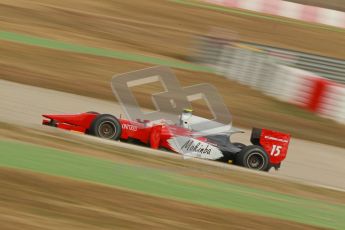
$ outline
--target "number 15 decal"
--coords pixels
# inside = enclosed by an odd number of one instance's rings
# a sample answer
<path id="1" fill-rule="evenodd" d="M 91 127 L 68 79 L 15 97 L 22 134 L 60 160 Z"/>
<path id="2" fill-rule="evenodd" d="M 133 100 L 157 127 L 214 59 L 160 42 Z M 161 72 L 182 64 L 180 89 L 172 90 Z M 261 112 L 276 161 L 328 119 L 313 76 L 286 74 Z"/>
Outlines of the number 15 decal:
<path id="1" fill-rule="evenodd" d="M 282 146 L 273 145 L 272 148 L 270 155 L 272 156 L 276 156 L 275 157 L 280 155 Z"/>

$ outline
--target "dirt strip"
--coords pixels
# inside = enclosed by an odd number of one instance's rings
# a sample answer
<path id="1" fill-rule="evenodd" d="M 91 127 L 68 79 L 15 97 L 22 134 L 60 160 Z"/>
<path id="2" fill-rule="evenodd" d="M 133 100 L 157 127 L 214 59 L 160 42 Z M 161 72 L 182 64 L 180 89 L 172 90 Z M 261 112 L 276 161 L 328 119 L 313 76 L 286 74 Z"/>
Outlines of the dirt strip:
<path id="1" fill-rule="evenodd" d="M 7 230 L 14 229 L 25 229 L 29 230 L 46 229 L 91 229 L 95 230 L 100 229 L 210 229 L 277 229 L 322 229 L 302 224 L 254 215 L 190 204 L 117 189 L 99 185 L 82 182 L 56 177 L 10 169 L 0 168 L 0 213 L 1 229 Z"/>
<path id="2" fill-rule="evenodd" d="M 216 29 L 221 29 L 234 32 L 238 39 L 292 49 L 341 58 L 345 58 L 345 51 L 338 47 L 344 47 L 345 41 L 343 33 L 316 28 L 310 28 L 300 25 L 260 18 L 254 18 L 250 16 L 219 12 L 213 10 L 187 6 L 180 4 L 163 0 L 148 1 L 136 0 L 127 1 L 119 0 L 100 0 L 96 1 L 90 0 L 37 0 L 29 2 L 25 0 L 2 0 L 0 6 L 0 29 L 23 33 L 94 46 L 154 55 L 160 57 L 166 57 L 185 60 L 192 54 L 194 45 L 193 38 L 197 35 L 204 35 Z"/>

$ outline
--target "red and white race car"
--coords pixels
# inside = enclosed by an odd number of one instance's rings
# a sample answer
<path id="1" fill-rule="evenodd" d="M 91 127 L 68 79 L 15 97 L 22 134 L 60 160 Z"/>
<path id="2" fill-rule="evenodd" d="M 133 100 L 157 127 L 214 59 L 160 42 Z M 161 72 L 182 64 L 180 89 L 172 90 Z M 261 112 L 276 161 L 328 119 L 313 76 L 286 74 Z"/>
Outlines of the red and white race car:
<path id="1" fill-rule="evenodd" d="M 148 146 L 154 149 L 166 149 L 186 156 L 232 163 L 241 166 L 256 170 L 267 171 L 272 167 L 278 169 L 286 156 L 291 135 L 266 129 L 253 128 L 250 141 L 253 145 L 247 145 L 240 143 L 231 143 L 230 138 L 231 134 L 235 133 L 234 131 L 214 133 L 201 133 L 190 128 L 187 121 L 193 116 L 190 110 L 185 110 L 180 116 L 180 124 L 172 124 L 165 120 L 153 121 L 146 121 L 122 119 L 109 114 L 100 114 L 96 112 L 88 112 L 79 114 L 63 115 L 41 115 L 44 117 L 43 124 L 67 130 L 72 130 L 107 139 L 118 140 L 135 140 Z"/>

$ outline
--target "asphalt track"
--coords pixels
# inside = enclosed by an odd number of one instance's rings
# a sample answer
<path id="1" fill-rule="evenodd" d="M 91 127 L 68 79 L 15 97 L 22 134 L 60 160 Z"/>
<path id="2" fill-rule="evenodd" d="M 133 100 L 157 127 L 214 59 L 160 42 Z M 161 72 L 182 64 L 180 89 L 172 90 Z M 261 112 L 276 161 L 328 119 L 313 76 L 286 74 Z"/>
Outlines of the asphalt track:
<path id="1" fill-rule="evenodd" d="M 8 122 L 31 127 L 39 127 L 42 119 L 40 114 L 49 113 L 76 113 L 88 111 L 97 111 L 101 113 L 110 113 L 118 116 L 121 112 L 121 108 L 114 102 L 107 101 L 41 88 L 0 80 L 0 121 Z M 340 190 L 345 190 L 345 181 L 343 177 L 345 174 L 345 149 L 307 141 L 296 139 L 292 139 L 287 157 L 279 171 L 272 170 L 268 173 L 263 173 L 262 176 L 272 176 L 310 184 L 314 184 Z M 237 134 L 232 140 L 249 143 L 250 130 L 245 130 L 246 134 Z M 215 164 L 224 167 L 224 164 L 210 161 L 207 161 L 208 164 Z M 124 143 L 111 142 L 115 145 Z M 110 142 L 103 142 L 102 143 L 107 144 Z M 143 148 L 138 146 L 134 148 Z M 133 145 L 128 148 L 133 148 Z M 239 168 L 237 170 L 244 170 Z"/>

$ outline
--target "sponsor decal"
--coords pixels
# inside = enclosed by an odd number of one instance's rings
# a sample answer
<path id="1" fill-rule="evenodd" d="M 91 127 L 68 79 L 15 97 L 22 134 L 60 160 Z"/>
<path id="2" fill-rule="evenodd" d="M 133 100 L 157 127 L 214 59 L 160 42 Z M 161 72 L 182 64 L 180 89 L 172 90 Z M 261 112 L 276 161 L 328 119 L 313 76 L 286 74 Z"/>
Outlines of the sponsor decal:
<path id="1" fill-rule="evenodd" d="M 282 142 L 286 143 L 289 141 L 287 140 L 286 140 L 274 137 L 268 136 L 264 136 L 265 140 L 266 139 Z"/>
<path id="2" fill-rule="evenodd" d="M 209 144 L 206 145 L 206 146 L 200 142 L 197 142 L 197 143 L 192 139 L 190 139 L 181 146 L 181 150 L 185 150 L 189 151 L 198 152 L 202 154 L 209 154 L 211 153 L 211 149 L 209 148 Z"/>
<path id="3" fill-rule="evenodd" d="M 138 127 L 134 125 L 128 124 L 122 124 L 122 129 L 124 129 L 132 131 L 137 131 Z"/>
<path id="4" fill-rule="evenodd" d="M 207 159 L 215 160 L 220 158 L 224 156 L 223 155 L 221 151 L 216 147 L 210 144 L 190 137 L 181 136 L 177 136 L 169 139 L 168 142 L 172 149 L 177 152 L 185 156 L 186 157 L 193 157 Z"/>

